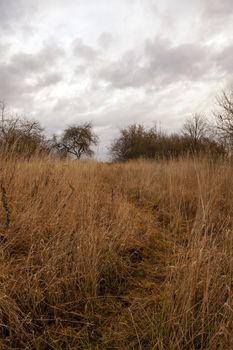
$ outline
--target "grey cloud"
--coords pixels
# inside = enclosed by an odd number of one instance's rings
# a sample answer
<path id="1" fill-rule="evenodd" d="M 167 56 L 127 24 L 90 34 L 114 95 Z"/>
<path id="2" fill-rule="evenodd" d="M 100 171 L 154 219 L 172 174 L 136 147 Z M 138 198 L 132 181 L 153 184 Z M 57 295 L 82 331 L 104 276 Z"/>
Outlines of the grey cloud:
<path id="1" fill-rule="evenodd" d="M 112 85 L 112 87 L 119 88 L 136 87 L 141 84 L 144 84 L 145 79 L 143 75 L 144 67 L 139 68 L 138 61 L 135 56 L 136 56 L 133 51 L 130 51 L 123 55 L 123 57 L 118 61 L 112 62 L 100 68 L 99 75 L 100 79 L 104 80 Z"/>
<path id="2" fill-rule="evenodd" d="M 98 39 L 98 43 L 100 47 L 104 49 L 108 49 L 111 45 L 113 42 L 113 36 L 109 33 L 105 32 L 101 34 Z"/>
<path id="3" fill-rule="evenodd" d="M 39 78 L 39 79 L 36 85 L 36 88 L 42 89 L 43 88 L 52 87 L 50 86 L 55 85 L 57 84 L 63 80 L 63 76 L 62 73 L 58 72 L 53 72 L 46 74 Z"/>
<path id="4" fill-rule="evenodd" d="M 10 104 L 17 104 L 17 103 L 23 96 L 26 92 L 29 94 L 31 93 L 31 87 L 29 83 L 24 79 L 22 77 L 20 74 L 14 72 L 8 64 L 4 63 L 3 62 L 0 66 L 0 98 L 4 99 Z"/>
<path id="5" fill-rule="evenodd" d="M 214 38 L 222 35 L 225 40 L 231 41 L 232 39 L 231 35 L 232 35 L 233 8 L 233 0 L 206 0 L 204 1 L 200 0 L 201 4 L 202 12 L 200 18 L 202 28 L 201 30 L 202 36 Z"/>
<path id="6" fill-rule="evenodd" d="M 28 111 L 45 123 L 47 127 L 55 132 L 69 122 L 92 120 L 97 129 L 103 136 L 102 144 L 116 132 L 117 128 L 132 122 L 152 121 L 153 117 L 167 121 L 169 126 L 175 127 L 183 114 L 194 110 L 200 103 L 209 104 L 208 96 L 232 77 L 232 64 L 233 46 L 229 45 L 232 38 L 232 30 L 233 0 L 127 0 L 99 0 L 98 4 L 93 0 L 0 0 L 0 98 L 4 98 L 13 107 Z M 60 47 L 54 41 L 43 43 L 48 37 L 57 38 Z M 65 52 L 61 47 L 67 47 L 72 40 L 69 51 Z M 171 41 L 162 39 L 162 35 L 169 37 Z M 12 45 L 10 49 L 6 46 L 8 41 Z M 146 40 L 157 35 L 154 40 Z"/>
<path id="7" fill-rule="evenodd" d="M 78 64 L 75 69 L 75 71 L 74 69 L 75 74 L 79 75 L 84 74 L 87 70 L 88 69 L 87 65 L 83 64 Z"/>
<path id="8" fill-rule="evenodd" d="M 31 14 L 35 12 L 36 9 L 35 2 L 30 1 L 26 0 L 1 0 L 0 3 L 0 12 L 1 16 L 0 25 L 0 30 L 4 32 L 9 32 L 16 31 L 16 28 L 23 22 L 30 21 Z"/>
<path id="9" fill-rule="evenodd" d="M 75 115 L 82 115 L 88 112 L 89 102 L 84 100 L 86 99 L 85 98 L 81 98 L 76 96 L 72 97 L 64 97 L 57 99 L 57 100 L 54 105 L 53 110 L 57 115 L 59 113 L 58 112 L 67 116 L 67 118 L 75 118 Z"/>
<path id="10" fill-rule="evenodd" d="M 223 17 L 228 17 L 233 15 L 233 4 L 232 0 L 206 0 L 202 2 L 202 3 L 204 14 L 210 18 L 216 17 L 219 19 L 221 19 Z"/>
<path id="11" fill-rule="evenodd" d="M 4 98 L 10 103 L 18 101 L 26 95 L 30 95 L 30 99 L 34 99 L 33 92 L 34 94 L 46 86 L 54 84 L 63 78 L 61 76 L 56 70 L 56 65 L 60 59 L 64 57 L 65 52 L 55 44 L 46 45 L 40 50 L 32 54 L 21 52 L 10 57 L 8 61 L 0 63 L 0 98 Z"/>
<path id="12" fill-rule="evenodd" d="M 33 73 L 50 69 L 51 65 L 54 65 L 60 58 L 64 57 L 65 53 L 64 50 L 59 47 L 55 44 L 50 44 L 45 46 L 39 51 L 32 54 L 30 53 L 23 53 L 25 52 L 18 53 L 12 56 L 10 62 L 10 66 L 12 70 L 19 74 L 21 71 L 23 74 L 28 73 Z"/>
<path id="13" fill-rule="evenodd" d="M 0 61 L 5 61 L 9 53 L 11 45 L 8 43 L 0 42 Z"/>
<path id="14" fill-rule="evenodd" d="M 192 44 L 188 43 L 177 46 L 172 46 L 171 43 L 165 40 L 160 40 L 160 39 L 153 42 L 147 42 L 145 53 L 148 58 L 150 70 L 155 72 L 164 74 L 166 76 L 173 78 L 173 77 L 182 78 L 189 80 L 193 80 L 202 76 L 208 71 L 208 66 L 207 68 L 209 54 L 207 48 L 201 45 L 193 43 Z"/>
<path id="15" fill-rule="evenodd" d="M 91 61 L 98 57 L 98 51 L 97 51 L 90 46 L 86 45 L 80 38 L 78 38 L 73 41 L 72 46 L 73 52 L 76 57 L 82 59 L 86 61 Z"/>
<path id="16" fill-rule="evenodd" d="M 153 15 L 158 14 L 158 8 L 155 0 L 140 0 L 141 5 L 144 6 L 145 6 L 146 11 L 149 11 L 147 12 Z"/>
<path id="17" fill-rule="evenodd" d="M 233 45 L 230 45 L 226 47 L 216 56 L 216 62 L 220 69 L 226 73 L 232 75 L 233 73 L 232 65 L 233 49 Z"/>
<path id="18" fill-rule="evenodd" d="M 211 67 L 208 50 L 206 47 L 196 44 L 185 44 L 177 46 L 173 46 L 169 41 L 157 38 L 153 41 L 148 41 L 145 46 L 143 53 L 134 54 L 136 53 L 133 51 L 129 52 L 122 57 L 119 61 L 113 62 L 104 67 L 101 68 L 99 74 L 100 78 L 108 82 L 115 88 L 126 88 L 131 87 L 136 88 L 159 84 L 166 86 L 178 80 L 194 80 L 202 78 L 207 75 Z"/>

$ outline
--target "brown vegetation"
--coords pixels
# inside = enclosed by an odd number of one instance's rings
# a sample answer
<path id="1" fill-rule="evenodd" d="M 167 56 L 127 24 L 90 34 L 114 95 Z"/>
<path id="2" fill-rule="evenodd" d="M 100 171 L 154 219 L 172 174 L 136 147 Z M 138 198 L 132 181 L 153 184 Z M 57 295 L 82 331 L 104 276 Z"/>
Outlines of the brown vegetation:
<path id="1" fill-rule="evenodd" d="M 207 128 L 207 122 L 197 115 L 195 115 L 186 121 L 180 133 L 168 134 L 164 132 L 158 131 L 156 127 L 147 129 L 142 124 L 132 124 L 120 131 L 120 135 L 112 144 L 110 149 L 113 161 L 122 162 L 140 158 L 149 159 L 172 159 L 192 155 L 207 155 L 213 157 L 223 157 L 227 154 L 226 149 L 222 143 L 209 136 L 209 131 Z"/>
<path id="2" fill-rule="evenodd" d="M 160 161 L 137 161 L 121 164 L 105 164 L 89 161 L 57 161 L 46 159 L 41 160 L 1 162 L 0 177 L 0 230 L 0 349 L 105 349 L 204 350 L 233 349 L 233 305 L 232 291 L 233 279 L 233 241 L 232 236 L 233 214 L 233 187 L 232 164 L 219 160 L 214 163 L 208 159 L 187 159 Z"/>

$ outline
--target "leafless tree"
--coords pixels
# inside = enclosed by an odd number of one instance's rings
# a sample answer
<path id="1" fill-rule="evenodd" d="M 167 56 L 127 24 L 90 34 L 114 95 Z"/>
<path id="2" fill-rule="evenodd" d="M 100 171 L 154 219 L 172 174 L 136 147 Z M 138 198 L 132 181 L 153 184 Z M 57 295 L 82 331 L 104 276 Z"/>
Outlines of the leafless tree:
<path id="1" fill-rule="evenodd" d="M 206 138 L 208 133 L 208 123 L 205 116 L 202 114 L 196 114 L 186 120 L 183 126 L 182 131 L 183 135 L 187 137 L 188 137 L 195 142 L 202 140 Z"/>
<path id="2" fill-rule="evenodd" d="M 216 126 L 217 132 L 221 140 L 225 143 L 227 148 L 229 148 L 232 152 L 233 146 L 233 90 L 228 90 L 230 91 L 224 91 L 217 97 L 217 101 L 218 109 L 214 113 L 216 120 Z"/>
<path id="3" fill-rule="evenodd" d="M 159 131 L 155 128 L 146 128 L 142 125 L 134 124 L 120 130 L 120 135 L 113 143 L 110 149 L 111 156 L 113 161 L 122 162 L 142 157 L 148 159 L 164 159 L 177 158 L 189 155 L 199 155 L 204 154 L 218 157 L 224 155 L 224 148 L 214 140 L 206 136 L 204 125 L 205 127 L 204 121 L 195 118 L 193 125 L 191 120 L 187 125 L 187 131 L 185 128 L 185 135 L 181 133 L 175 134 L 166 134 L 165 132 Z"/>
<path id="4" fill-rule="evenodd" d="M 127 127 L 120 130 L 120 136 L 111 144 L 110 151 L 113 161 L 126 161 L 130 159 L 136 159 L 140 157 L 149 158 L 155 158 L 158 152 L 158 141 L 159 133 L 156 127 L 150 128 L 148 129 L 143 126 L 145 125 L 137 124 L 132 124 Z"/>
<path id="5" fill-rule="evenodd" d="M 65 157 L 69 156 L 74 157 L 79 159 L 82 155 L 88 156 L 92 156 L 93 154 L 92 146 L 96 146 L 98 142 L 98 138 L 94 133 L 92 129 L 92 123 L 83 123 L 85 124 L 69 126 L 65 129 L 61 136 L 54 135 L 51 144 L 51 148 L 56 150 L 60 156 L 64 156 Z"/>
<path id="6" fill-rule="evenodd" d="M 14 155 L 26 157 L 30 157 L 37 152 L 45 152 L 46 150 L 45 139 L 43 134 L 43 130 L 39 122 L 26 119 L 19 116 L 10 114 L 7 110 L 6 105 L 4 101 L 0 101 L 0 113 L 1 117 L 0 124 L 0 151 L 6 155 Z"/>

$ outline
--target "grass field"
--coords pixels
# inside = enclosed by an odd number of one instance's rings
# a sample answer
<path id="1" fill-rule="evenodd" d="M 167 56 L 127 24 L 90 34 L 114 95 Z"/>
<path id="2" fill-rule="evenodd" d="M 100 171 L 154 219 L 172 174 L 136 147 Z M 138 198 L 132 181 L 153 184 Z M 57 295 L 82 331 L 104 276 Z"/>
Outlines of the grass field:
<path id="1" fill-rule="evenodd" d="M 149 162 L 141 160 L 124 164 L 108 164 L 91 161 L 57 161 L 44 159 L 27 162 L 1 162 L 0 182 L 0 349 L 45 349 L 104 349 L 203 350 L 233 350 L 233 165 L 225 161 L 183 159 L 178 161 Z"/>

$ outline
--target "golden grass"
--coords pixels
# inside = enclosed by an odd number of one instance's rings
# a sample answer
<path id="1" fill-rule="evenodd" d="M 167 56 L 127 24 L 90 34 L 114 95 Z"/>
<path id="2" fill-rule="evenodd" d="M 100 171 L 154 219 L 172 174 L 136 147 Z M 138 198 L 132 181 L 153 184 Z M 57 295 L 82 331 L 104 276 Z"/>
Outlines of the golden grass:
<path id="1" fill-rule="evenodd" d="M 209 159 L 150 162 L 141 160 L 124 164 L 107 164 L 90 161 L 57 161 L 44 159 L 27 162 L 2 162 L 0 174 L 0 349 L 124 349 L 144 349 L 163 350 L 200 349 L 204 350 L 233 349 L 233 230 L 233 166 L 225 161 L 213 162 Z"/>

